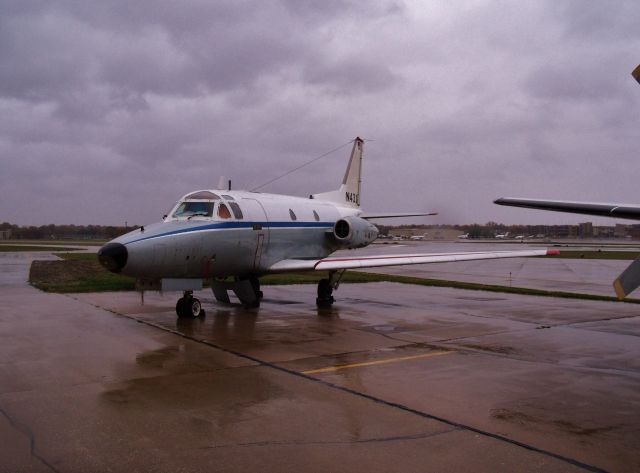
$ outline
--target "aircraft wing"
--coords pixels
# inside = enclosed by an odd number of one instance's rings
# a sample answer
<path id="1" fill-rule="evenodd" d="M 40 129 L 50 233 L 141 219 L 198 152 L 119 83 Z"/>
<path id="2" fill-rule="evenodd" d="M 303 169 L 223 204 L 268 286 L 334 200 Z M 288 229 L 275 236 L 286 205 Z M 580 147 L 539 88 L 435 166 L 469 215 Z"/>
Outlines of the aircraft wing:
<path id="1" fill-rule="evenodd" d="M 558 254 L 559 250 L 538 249 L 534 250 L 503 251 L 485 252 L 447 253 L 433 253 L 398 255 L 374 255 L 347 257 L 332 257 L 316 260 L 290 259 L 280 261 L 269 268 L 271 272 L 283 272 L 317 270 L 330 270 L 357 269 L 401 265 L 436 263 L 477 260 L 553 255 Z"/>
<path id="2" fill-rule="evenodd" d="M 634 70 L 632 73 L 632 75 L 640 84 L 640 65 L 638 65 Z"/>
<path id="3" fill-rule="evenodd" d="M 558 201 L 534 199 L 510 198 L 500 198 L 494 201 L 494 203 L 500 205 L 528 208 L 582 214 L 610 217 L 629 219 L 640 220 L 640 205 L 632 204 L 596 203 L 572 201 Z"/>

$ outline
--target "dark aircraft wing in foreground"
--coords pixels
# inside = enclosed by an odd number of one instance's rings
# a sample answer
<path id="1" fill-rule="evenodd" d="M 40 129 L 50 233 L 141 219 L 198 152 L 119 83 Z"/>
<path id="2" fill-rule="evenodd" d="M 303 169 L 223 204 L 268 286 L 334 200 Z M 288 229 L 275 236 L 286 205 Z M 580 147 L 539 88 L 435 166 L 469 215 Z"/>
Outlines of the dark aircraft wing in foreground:
<path id="1" fill-rule="evenodd" d="M 640 220 L 640 205 L 632 204 L 598 203 L 570 201 L 559 201 L 535 199 L 513 198 L 499 198 L 493 203 L 501 205 L 527 208 L 583 214 L 610 217 L 629 219 Z"/>

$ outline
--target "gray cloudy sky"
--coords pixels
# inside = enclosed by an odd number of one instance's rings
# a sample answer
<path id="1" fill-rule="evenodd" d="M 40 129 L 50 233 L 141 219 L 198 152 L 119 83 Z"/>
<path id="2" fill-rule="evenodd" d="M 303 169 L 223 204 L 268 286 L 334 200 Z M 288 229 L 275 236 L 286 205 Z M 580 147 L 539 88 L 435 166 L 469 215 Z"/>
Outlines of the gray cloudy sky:
<path id="1" fill-rule="evenodd" d="M 220 174 L 232 178 L 235 188 L 252 188 L 358 136 L 373 140 L 365 145 L 362 204 L 369 211 L 437 210 L 441 215 L 427 222 L 462 223 L 497 221 L 508 223 L 555 223 L 591 220 L 610 224 L 616 221 L 498 207 L 491 200 L 504 195 L 637 203 L 640 114 L 640 87 L 629 74 L 640 61 L 640 3 L 636 1 L 411 1 L 287 0 L 264 2 L 193 0 L 103 0 L 99 2 L 67 0 L 0 0 L 0 220 L 24 225 L 53 223 L 100 224 L 147 223 L 158 220 L 179 196 L 193 189 L 216 187 Z M 348 147 L 264 188 L 263 192 L 306 194 L 336 189 L 345 167 Z"/>

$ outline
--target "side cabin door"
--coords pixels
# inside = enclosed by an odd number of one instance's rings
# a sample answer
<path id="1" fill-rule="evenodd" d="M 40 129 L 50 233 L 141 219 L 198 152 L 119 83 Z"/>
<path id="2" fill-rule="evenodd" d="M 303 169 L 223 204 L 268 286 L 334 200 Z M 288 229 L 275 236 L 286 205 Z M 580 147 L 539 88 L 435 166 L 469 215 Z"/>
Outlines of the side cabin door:
<path id="1" fill-rule="evenodd" d="M 263 206 L 258 200 L 250 198 L 243 198 L 241 202 L 252 224 L 252 231 L 254 236 L 255 248 L 252 267 L 255 271 L 260 269 L 264 253 L 268 250 L 270 234 L 267 214 Z"/>

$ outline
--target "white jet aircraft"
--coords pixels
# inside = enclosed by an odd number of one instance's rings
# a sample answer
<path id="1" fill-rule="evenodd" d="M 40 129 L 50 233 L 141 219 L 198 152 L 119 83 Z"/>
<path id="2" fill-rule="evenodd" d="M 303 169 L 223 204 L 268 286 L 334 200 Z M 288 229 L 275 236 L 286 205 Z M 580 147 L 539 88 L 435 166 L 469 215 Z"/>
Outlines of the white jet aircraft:
<path id="1" fill-rule="evenodd" d="M 329 257 L 335 250 L 366 247 L 376 239 L 379 230 L 368 220 L 378 218 L 434 215 L 421 213 L 367 215 L 360 209 L 361 171 L 363 140 L 356 137 L 342 184 L 338 190 L 312 195 L 308 198 L 241 191 L 219 190 L 198 190 L 183 196 L 163 221 L 146 226 L 117 238 L 103 246 L 98 253 L 99 262 L 110 271 L 136 277 L 139 290 L 184 291 L 175 309 L 179 317 L 196 317 L 203 313 L 200 301 L 193 296 L 193 291 L 201 289 L 203 279 L 208 279 L 217 301 L 229 302 L 228 290 L 232 290 L 244 306 L 258 306 L 262 295 L 258 278 L 264 274 L 303 271 L 328 271 L 328 277 L 321 279 L 318 285 L 316 302 L 320 306 L 330 306 L 334 301 L 332 294 L 345 270 L 386 266 L 548 255 L 558 251 L 545 249 L 517 251 L 388 255 Z"/>

